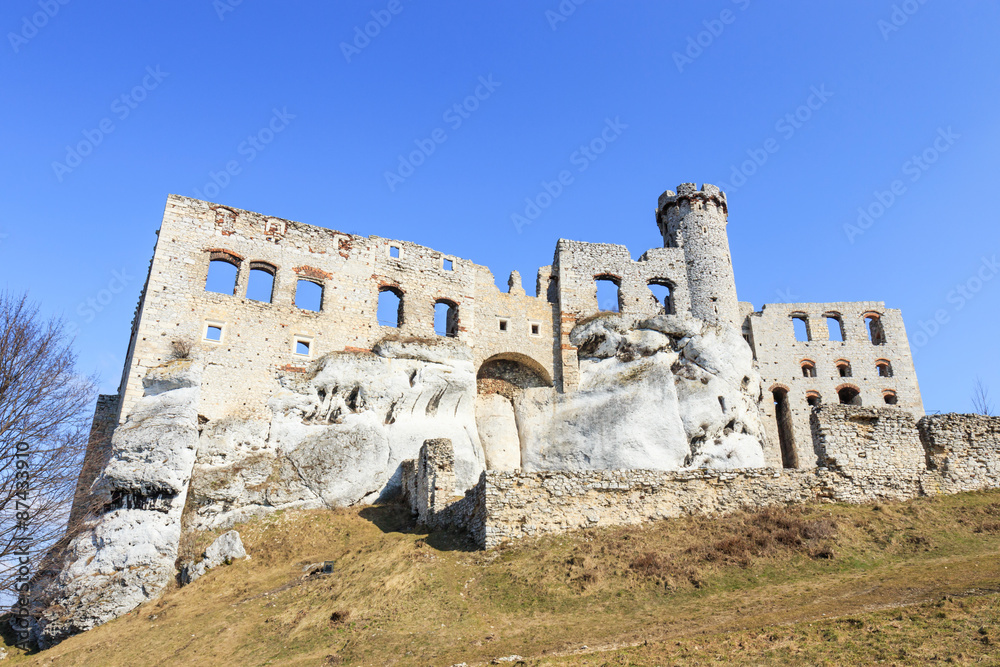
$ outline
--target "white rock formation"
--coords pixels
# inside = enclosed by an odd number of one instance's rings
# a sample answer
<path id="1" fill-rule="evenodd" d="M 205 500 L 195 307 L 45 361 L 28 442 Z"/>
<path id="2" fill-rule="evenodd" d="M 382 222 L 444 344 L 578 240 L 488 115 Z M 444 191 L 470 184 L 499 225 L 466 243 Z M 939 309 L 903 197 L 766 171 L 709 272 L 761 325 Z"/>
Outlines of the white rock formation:
<path id="1" fill-rule="evenodd" d="M 487 469 L 509 471 L 521 468 L 520 442 L 513 405 L 509 399 L 499 394 L 493 393 L 480 395 L 476 403 L 476 420 L 485 455 Z"/>
<path id="2" fill-rule="evenodd" d="M 571 342 L 579 347 L 581 375 L 580 390 L 565 396 L 538 389 L 526 389 L 518 398 L 516 408 L 522 451 L 522 466 L 527 470 L 567 470 L 631 468 L 672 470 L 701 467 L 727 469 L 764 466 L 763 443 L 766 439 L 758 406 L 761 379 L 753 368 L 751 351 L 737 330 L 674 316 L 660 316 L 636 323 L 620 316 L 602 316 L 577 326 L 571 334 Z"/>
<path id="3" fill-rule="evenodd" d="M 425 440 L 449 439 L 454 450 L 454 483 L 447 486 L 460 492 L 474 485 L 484 468 L 536 470 L 734 468 L 762 467 L 764 434 L 758 405 L 762 389 L 747 345 L 737 330 L 674 316 L 661 316 L 638 322 L 624 316 L 601 316 L 576 326 L 570 337 L 580 356 L 580 389 L 565 396 L 512 375 L 493 380 L 510 393 L 478 393 L 470 347 L 451 338 L 381 342 L 372 353 L 334 353 L 316 361 L 305 373 L 287 373 L 270 400 L 272 415 L 269 422 L 232 416 L 212 423 L 199 418 L 200 365 L 188 360 L 171 362 L 150 371 L 144 381 L 145 395 L 113 437 L 111 460 L 91 488 L 103 509 L 74 533 L 53 568 L 57 573 L 41 580 L 35 590 L 44 608 L 38 621 L 42 646 L 113 619 L 156 597 L 174 577 L 183 510 L 190 494 L 184 530 L 224 527 L 276 509 L 336 507 L 385 498 L 400 489 L 400 463 L 417 457 Z M 236 531 L 220 536 L 200 562 L 186 565 L 182 578 L 191 582 L 216 564 L 246 555 Z"/>
<path id="4" fill-rule="evenodd" d="M 145 394 L 125 424 L 117 428 L 112 440 L 111 462 L 93 484 L 101 513 L 87 517 L 84 525 L 76 530 L 53 566 L 59 573 L 49 578 L 40 578 L 34 590 L 40 611 L 37 623 L 39 644 L 44 647 L 118 617 L 160 594 L 176 574 L 175 564 L 181 529 L 181 518 L 198 441 L 197 410 L 201 371 L 199 364 L 186 360 L 170 362 L 151 370 L 144 381 Z"/>
<path id="5" fill-rule="evenodd" d="M 180 579 L 182 584 L 189 584 L 202 576 L 209 570 L 224 564 L 228 564 L 235 560 L 248 557 L 239 534 L 236 530 L 230 530 L 217 538 L 204 552 L 201 560 L 194 563 L 187 563 L 182 567 Z"/>
<path id="6" fill-rule="evenodd" d="M 197 510 L 188 520 L 193 528 L 220 528 L 275 509 L 336 507 L 371 501 L 397 493 L 400 484 L 399 467 L 403 460 L 415 458 L 425 439 L 450 438 L 455 448 L 455 472 L 459 490 L 473 486 L 486 464 L 476 425 L 476 381 L 470 349 L 455 339 L 389 341 L 376 346 L 374 354 L 334 353 L 315 362 L 306 374 L 289 374 L 269 403 L 274 413 L 270 424 L 234 420 L 205 424 L 192 492 Z"/>

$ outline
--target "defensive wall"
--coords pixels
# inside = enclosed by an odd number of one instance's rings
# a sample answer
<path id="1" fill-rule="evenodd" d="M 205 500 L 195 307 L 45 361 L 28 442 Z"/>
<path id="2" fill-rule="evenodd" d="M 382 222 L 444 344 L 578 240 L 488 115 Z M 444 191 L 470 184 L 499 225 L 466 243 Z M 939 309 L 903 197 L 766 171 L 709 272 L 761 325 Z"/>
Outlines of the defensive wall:
<path id="1" fill-rule="evenodd" d="M 875 408 L 837 405 L 817 407 L 809 413 L 817 453 L 824 465 L 799 469 L 700 470 L 675 472 L 630 470 L 559 471 L 555 472 L 487 471 L 463 497 L 442 503 L 447 493 L 448 441 L 437 441 L 422 450 L 420 460 L 408 462 L 404 470 L 404 496 L 418 520 L 431 527 L 466 530 L 481 548 L 490 548 L 512 540 L 591 527 L 636 524 L 688 515 L 728 513 L 739 510 L 817 501 L 859 503 L 1000 488 L 1000 418 L 955 414 L 928 416 L 916 421 L 911 414 L 896 408 Z"/>

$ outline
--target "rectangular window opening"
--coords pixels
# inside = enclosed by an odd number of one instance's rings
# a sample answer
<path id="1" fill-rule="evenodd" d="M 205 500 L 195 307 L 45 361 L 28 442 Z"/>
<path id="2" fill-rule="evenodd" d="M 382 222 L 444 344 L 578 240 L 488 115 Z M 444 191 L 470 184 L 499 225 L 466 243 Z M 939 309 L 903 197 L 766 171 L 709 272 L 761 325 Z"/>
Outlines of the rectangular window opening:
<path id="1" fill-rule="evenodd" d="M 798 342 L 807 342 L 811 341 L 811 334 L 808 323 L 807 317 L 803 315 L 793 315 L 792 317 L 795 340 Z"/>
<path id="2" fill-rule="evenodd" d="M 443 262 L 443 270 L 448 271 L 452 271 L 453 269 L 453 260 L 449 259 L 444 259 Z"/>
<path id="3" fill-rule="evenodd" d="M 826 318 L 828 329 L 828 339 L 831 341 L 836 341 L 841 342 L 845 341 L 845 337 L 844 333 L 842 320 L 838 317 L 829 316 Z"/>
<path id="4" fill-rule="evenodd" d="M 293 337 L 293 350 L 294 354 L 307 357 L 311 356 L 311 348 L 312 338 L 310 337 L 297 335 Z"/>
<path id="5" fill-rule="evenodd" d="M 507 331 L 508 324 L 508 320 L 504 319 L 500 319 L 499 322 L 499 330 L 502 331 Z"/>
<path id="6" fill-rule="evenodd" d="M 268 303 L 272 302 L 274 282 L 274 273 L 270 270 L 251 266 L 249 274 L 246 298 L 257 302 Z"/>
<path id="7" fill-rule="evenodd" d="M 399 247 L 395 246 L 389 246 L 389 253 L 390 257 L 396 258 L 400 258 L 400 251 Z"/>
<path id="8" fill-rule="evenodd" d="M 317 312 L 321 311 L 323 298 L 323 286 L 315 282 L 309 280 L 299 279 L 296 284 L 295 298 L 295 304 L 299 309 Z"/>
<path id="9" fill-rule="evenodd" d="M 215 325 L 208 325 L 206 329 L 205 340 L 216 342 L 221 342 L 222 334 L 222 327 Z"/>

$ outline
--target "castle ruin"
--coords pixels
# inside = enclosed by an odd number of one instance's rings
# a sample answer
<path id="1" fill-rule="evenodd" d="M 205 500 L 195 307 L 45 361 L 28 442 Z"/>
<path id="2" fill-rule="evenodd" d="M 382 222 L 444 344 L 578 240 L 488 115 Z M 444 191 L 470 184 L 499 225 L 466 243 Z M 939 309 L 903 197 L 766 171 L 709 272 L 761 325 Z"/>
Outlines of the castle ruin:
<path id="1" fill-rule="evenodd" d="M 133 324 L 119 393 L 100 398 L 72 515 L 83 527 L 44 586 L 50 606 L 81 611 L 40 621 L 40 635 L 49 642 L 107 621 L 156 596 L 176 573 L 177 544 L 182 531 L 225 528 L 278 509 L 344 506 L 402 497 L 425 525 L 466 530 L 481 547 L 543 533 L 774 504 L 826 500 L 860 502 L 1000 486 L 1000 423 L 967 415 L 925 416 L 901 313 L 875 301 L 752 305 L 738 300 L 726 228 L 729 211 L 725 194 L 713 185 L 683 184 L 659 197 L 655 219 L 663 243 L 634 260 L 625 246 L 558 240 L 552 264 L 539 269 L 531 295 L 513 271 L 503 293 L 488 268 L 411 242 L 355 235 L 170 195 Z M 597 284 L 613 284 L 618 304 L 601 310 Z M 116 593 L 84 608 L 80 601 L 112 589 Z M 218 271 L 229 280 L 221 292 L 217 290 Z"/>

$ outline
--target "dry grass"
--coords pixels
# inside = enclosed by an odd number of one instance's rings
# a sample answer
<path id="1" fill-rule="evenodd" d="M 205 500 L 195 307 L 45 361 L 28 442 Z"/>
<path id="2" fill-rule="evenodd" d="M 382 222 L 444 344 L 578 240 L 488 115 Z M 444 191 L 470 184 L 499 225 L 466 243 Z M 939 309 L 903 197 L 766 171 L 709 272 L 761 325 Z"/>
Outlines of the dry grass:
<path id="1" fill-rule="evenodd" d="M 190 359 L 194 344 L 189 339 L 180 339 L 178 340 L 173 340 L 170 345 L 172 357 L 175 359 Z"/>
<path id="2" fill-rule="evenodd" d="M 370 664 L 431 665 L 474 664 L 513 654 L 528 656 L 528 664 L 699 664 L 726 660 L 754 664 L 771 663 L 773 651 L 787 657 L 787 664 L 870 664 L 884 654 L 891 663 L 916 664 L 933 656 L 967 661 L 997 649 L 965 631 L 978 622 L 993 643 L 999 597 L 995 594 L 946 601 L 944 607 L 870 613 L 875 610 L 995 589 L 1000 583 L 1000 491 L 868 506 L 821 505 L 738 514 L 720 518 L 694 517 L 636 527 L 587 530 L 573 535 L 539 538 L 489 552 L 475 552 L 461 535 L 414 532 L 407 513 L 395 507 L 280 513 L 238 527 L 252 559 L 214 570 L 187 588 L 175 589 L 124 617 L 32 657 L 12 650 L 8 665 L 273 665 Z M 303 577 L 304 565 L 335 560 L 334 574 Z M 185 552 L 196 553 L 213 535 L 188 537 Z M 948 643 L 947 632 L 962 640 Z"/>
<path id="3" fill-rule="evenodd" d="M 533 665 L 629 666 L 725 664 L 746 665 L 857 665 L 879 664 L 892 665 L 996 665 L 1000 660 L 1000 595 L 976 591 L 972 596 L 945 596 L 936 601 L 905 607 L 787 625 L 773 625 L 747 630 L 680 638 L 674 641 L 648 642 L 633 647 L 603 651 L 582 651 L 552 659 L 530 659 L 521 664 Z"/>

